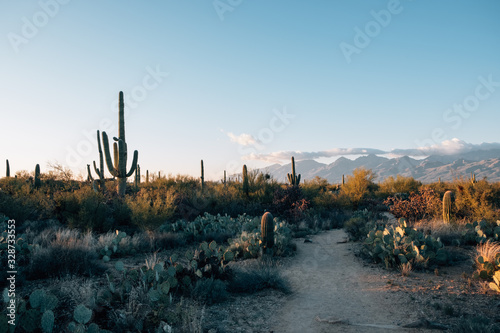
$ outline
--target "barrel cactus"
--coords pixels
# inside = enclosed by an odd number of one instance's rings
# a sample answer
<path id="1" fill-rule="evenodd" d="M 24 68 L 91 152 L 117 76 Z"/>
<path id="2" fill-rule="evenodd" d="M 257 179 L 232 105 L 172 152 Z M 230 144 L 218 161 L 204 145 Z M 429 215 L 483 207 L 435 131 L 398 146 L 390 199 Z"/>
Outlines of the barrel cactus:
<path id="1" fill-rule="evenodd" d="M 444 223 L 449 223 L 450 221 L 451 212 L 452 208 L 452 198 L 453 192 L 451 191 L 446 191 L 443 197 L 443 219 Z"/>
<path id="2" fill-rule="evenodd" d="M 270 212 L 266 212 L 262 217 L 261 222 L 261 232 L 262 242 L 263 248 L 268 249 L 272 248 L 274 245 L 274 220 L 272 215 Z"/>

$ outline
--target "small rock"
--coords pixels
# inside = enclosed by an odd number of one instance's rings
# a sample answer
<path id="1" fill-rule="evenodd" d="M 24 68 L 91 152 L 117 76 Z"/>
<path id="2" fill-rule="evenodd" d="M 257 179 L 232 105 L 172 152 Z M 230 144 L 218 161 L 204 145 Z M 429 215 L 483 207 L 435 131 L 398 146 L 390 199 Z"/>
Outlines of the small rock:
<path id="1" fill-rule="evenodd" d="M 312 240 L 306 238 L 304 241 L 304 243 L 312 243 Z"/>

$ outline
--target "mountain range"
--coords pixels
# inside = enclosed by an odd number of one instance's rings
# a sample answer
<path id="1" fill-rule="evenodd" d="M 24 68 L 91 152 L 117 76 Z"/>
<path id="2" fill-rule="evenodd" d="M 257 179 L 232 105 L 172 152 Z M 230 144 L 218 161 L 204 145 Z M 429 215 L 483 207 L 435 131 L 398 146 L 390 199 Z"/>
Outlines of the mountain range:
<path id="1" fill-rule="evenodd" d="M 448 181 L 463 177 L 470 177 L 472 171 L 478 180 L 485 178 L 489 181 L 494 182 L 500 181 L 500 149 L 491 149 L 452 155 L 432 155 L 420 160 L 405 156 L 394 158 L 388 158 L 375 155 L 366 155 L 353 160 L 341 157 L 329 165 L 312 160 L 303 160 L 295 162 L 297 173 L 301 174 L 301 180 L 311 180 L 317 176 L 326 179 L 333 184 L 340 183 L 343 175 L 352 175 L 353 170 L 362 167 L 372 170 L 376 175 L 375 182 L 382 181 L 391 176 L 396 177 L 398 174 L 402 176 L 411 177 L 424 183 L 435 182 L 439 180 Z M 275 180 L 287 182 L 287 173 L 291 173 L 291 163 L 285 165 L 275 164 L 259 170 L 265 173 L 269 173 Z"/>

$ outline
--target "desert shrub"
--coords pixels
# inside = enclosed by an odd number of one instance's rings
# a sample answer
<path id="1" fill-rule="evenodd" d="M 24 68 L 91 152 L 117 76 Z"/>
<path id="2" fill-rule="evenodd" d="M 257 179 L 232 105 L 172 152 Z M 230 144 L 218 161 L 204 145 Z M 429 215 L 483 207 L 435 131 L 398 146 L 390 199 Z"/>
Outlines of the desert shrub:
<path id="1" fill-rule="evenodd" d="M 205 278 L 197 281 L 191 291 L 191 297 L 196 300 L 209 305 L 216 303 L 220 303 L 224 301 L 228 298 L 228 294 L 227 287 L 226 283 L 220 280 L 211 278 Z"/>
<path id="2" fill-rule="evenodd" d="M 420 220 L 413 224 L 413 227 L 425 234 L 431 234 L 435 239 L 439 238 L 444 245 L 449 246 L 472 245 L 476 244 L 475 237 L 475 232 L 468 227 L 465 221 L 455 221 L 455 223 L 445 223 L 440 219 L 434 219 L 430 220 Z"/>
<path id="3" fill-rule="evenodd" d="M 21 178 L 4 178 L 0 180 L 0 211 L 11 218 L 16 220 L 18 228 L 20 227 L 24 221 L 29 220 L 48 219 L 53 215 L 54 205 L 50 193 L 48 193 L 43 189 L 34 189 L 31 183 Z"/>
<path id="4" fill-rule="evenodd" d="M 82 234 L 75 230 L 63 229 L 56 233 L 55 241 L 54 239 L 48 247 L 35 247 L 29 264 L 27 268 L 27 277 L 30 279 L 41 279 L 51 277 L 61 277 L 67 275 L 93 276 L 102 273 L 104 269 L 102 265 L 99 261 L 95 246 L 95 240 L 90 233 Z"/>
<path id="5" fill-rule="evenodd" d="M 404 177 L 398 174 L 395 179 L 392 175 L 379 184 L 378 192 L 380 196 L 385 197 L 392 195 L 398 194 L 409 194 L 413 192 L 417 192 L 422 184 L 420 181 L 416 181 L 413 177 Z"/>
<path id="6" fill-rule="evenodd" d="M 454 204 L 452 212 L 459 219 L 464 218 L 477 221 L 478 220 L 485 220 L 492 222 L 500 218 L 500 212 L 494 204 L 499 198 L 496 198 L 497 192 L 494 187 L 489 184 L 486 180 L 481 180 L 475 183 L 473 183 L 467 180 L 458 180 L 454 183 L 456 187 Z"/>
<path id="7" fill-rule="evenodd" d="M 375 178 L 375 174 L 370 170 L 363 168 L 358 168 L 353 171 L 353 175 L 347 175 L 347 181 L 341 187 L 340 192 L 338 197 L 341 205 L 347 208 L 351 208 L 357 210 L 360 203 L 364 200 L 372 196 L 377 188 L 377 185 L 373 182 Z"/>
<path id="8" fill-rule="evenodd" d="M 472 332 L 477 333 L 500 333 L 500 326 L 494 323 L 491 319 L 481 316 L 476 316 L 472 317 L 462 317 L 456 324 L 451 327 L 450 332 L 453 333 L 468 333 Z"/>
<path id="9" fill-rule="evenodd" d="M 389 211 L 397 218 L 404 218 L 410 222 L 414 222 L 423 219 L 429 219 L 439 214 L 441 207 L 441 200 L 432 189 L 421 187 L 418 192 L 411 192 L 407 198 L 405 195 L 396 195 L 388 198 L 383 202 L 389 207 Z"/>
<path id="10" fill-rule="evenodd" d="M 143 188 L 134 196 L 127 197 L 126 201 L 131 212 L 131 220 L 134 225 L 142 229 L 149 230 L 154 230 L 174 216 L 176 209 L 175 203 L 176 197 L 173 189 L 165 189 L 161 190 L 150 187 L 148 188 Z"/>
<path id="11" fill-rule="evenodd" d="M 308 209 L 309 205 L 309 201 L 304 198 L 301 188 L 298 186 L 287 186 L 278 188 L 274 194 L 273 203 L 273 211 L 279 216 L 287 221 L 292 224 L 296 223 L 301 220 L 304 216 L 304 212 Z"/>
<path id="12" fill-rule="evenodd" d="M 279 273 L 277 262 L 272 260 L 259 259 L 242 267 L 235 268 L 233 277 L 230 281 L 228 287 L 229 291 L 235 293 L 254 293 L 261 290 L 268 289 L 273 289 L 278 290 L 284 293 L 290 293 L 291 288 L 287 280 Z"/>

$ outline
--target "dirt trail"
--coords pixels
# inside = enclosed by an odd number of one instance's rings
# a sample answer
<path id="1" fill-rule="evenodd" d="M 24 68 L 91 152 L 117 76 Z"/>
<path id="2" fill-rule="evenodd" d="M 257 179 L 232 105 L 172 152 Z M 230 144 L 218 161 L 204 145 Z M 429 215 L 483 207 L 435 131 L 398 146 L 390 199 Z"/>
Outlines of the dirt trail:
<path id="1" fill-rule="evenodd" d="M 364 264 L 360 259 L 354 256 L 352 243 L 342 243 L 348 237 L 343 230 L 333 230 L 311 237 L 312 243 L 297 242 L 297 254 L 284 269 L 283 273 L 291 283 L 293 293 L 282 308 L 278 310 L 273 318 L 272 331 L 276 333 L 305 332 L 432 332 L 431 330 L 417 329 L 408 329 L 401 326 L 418 320 L 420 315 L 413 310 L 412 302 L 407 295 L 397 294 L 388 290 L 384 270 Z M 332 323 L 340 319 L 342 323 Z"/>

